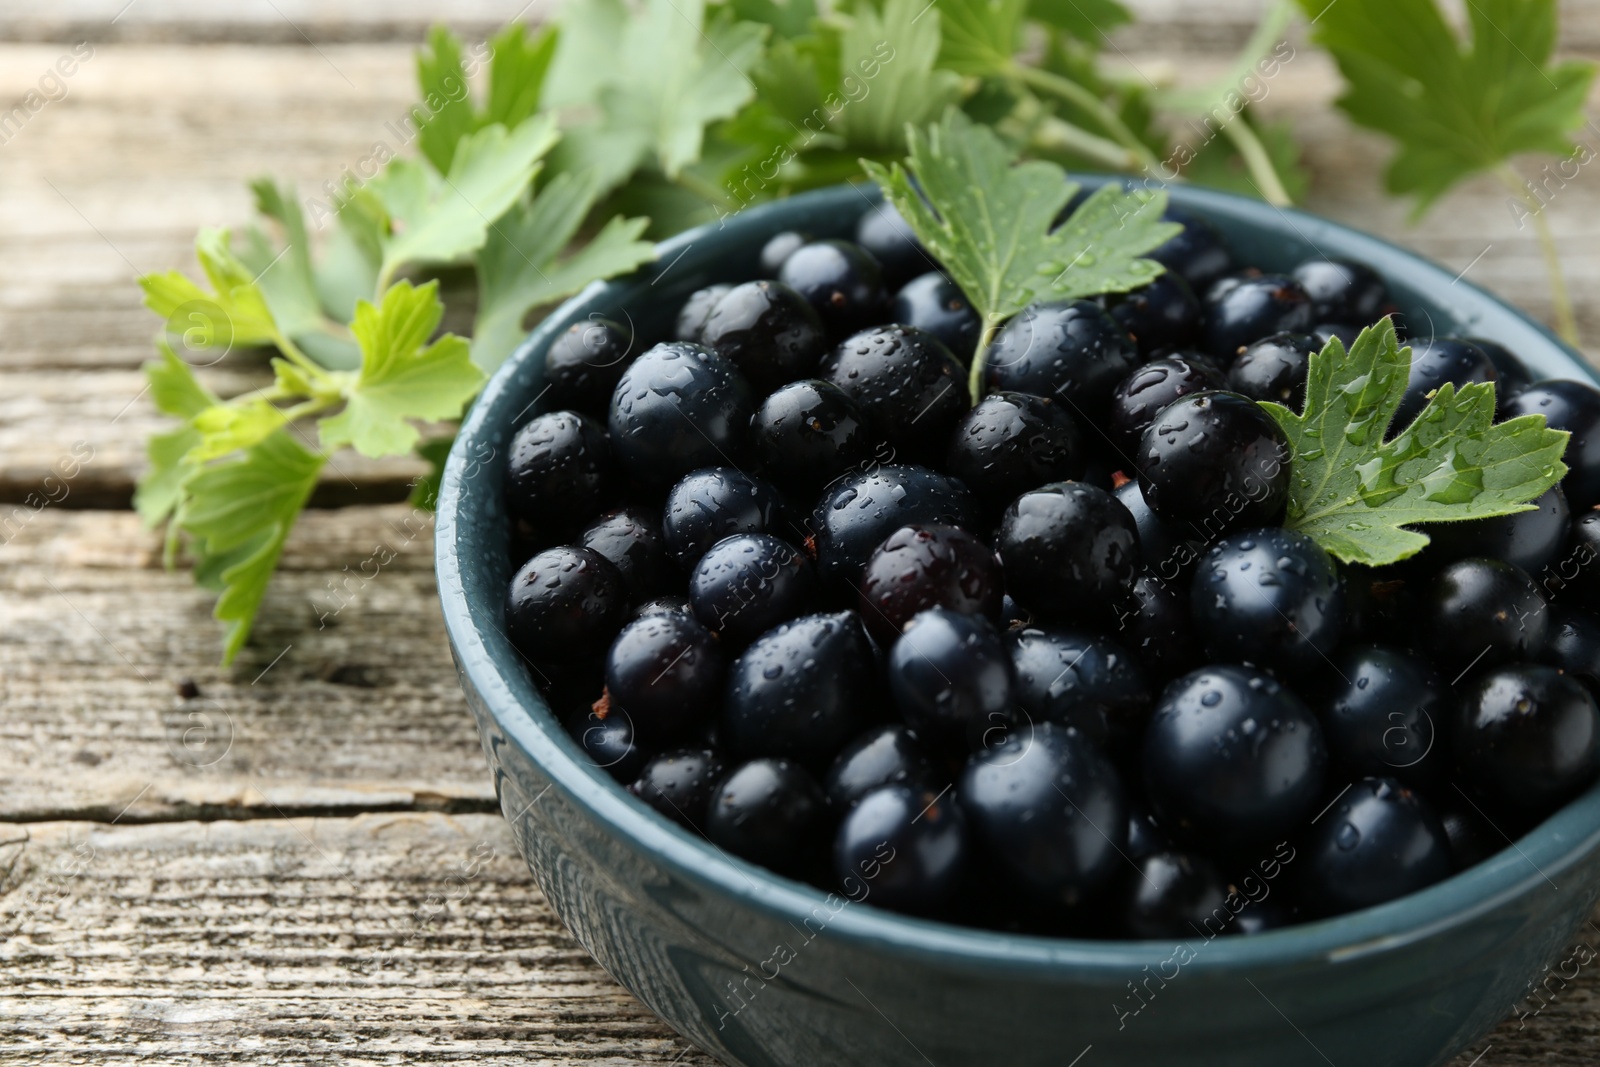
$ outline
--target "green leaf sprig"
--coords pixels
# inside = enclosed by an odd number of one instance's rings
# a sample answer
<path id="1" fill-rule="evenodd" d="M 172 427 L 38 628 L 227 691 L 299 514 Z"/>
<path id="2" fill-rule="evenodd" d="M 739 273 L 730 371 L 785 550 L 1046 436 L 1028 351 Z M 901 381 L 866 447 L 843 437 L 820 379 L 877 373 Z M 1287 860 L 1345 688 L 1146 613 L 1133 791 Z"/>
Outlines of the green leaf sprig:
<path id="1" fill-rule="evenodd" d="M 1079 189 L 1058 165 L 1044 161 L 1017 162 L 1015 153 L 992 131 L 952 109 L 937 126 L 908 132 L 909 158 L 886 168 L 867 159 L 862 163 L 925 246 L 963 290 L 982 319 L 981 333 L 971 364 L 969 387 L 975 401 L 982 394 L 985 354 L 1001 323 L 1038 300 L 1064 300 L 1112 292 L 1125 292 L 1148 283 L 1164 271 L 1160 263 L 1141 257 L 1181 231 L 1181 226 L 1163 220 L 1167 196 L 1160 190 L 1123 191 L 1110 183 L 1089 196 L 1064 223 L 1057 224 L 1058 215 Z"/>
<path id="2" fill-rule="evenodd" d="M 1396 562 L 1418 553 L 1430 540 L 1412 525 L 1486 518 L 1531 510 L 1533 501 L 1566 475 L 1562 460 L 1569 434 L 1548 428 L 1542 415 L 1523 415 L 1495 425 L 1495 389 L 1492 383 L 1443 384 L 1409 425 L 1390 436 L 1391 426 L 1406 390 L 1412 350 L 1399 345 L 1392 322 L 1387 318 L 1363 330 L 1348 353 L 1336 336 L 1311 358 L 1303 414 L 1274 403 L 1262 404 L 1287 434 L 1292 448 L 1291 490 L 1285 526 L 1305 532 L 1341 561 L 1377 566 Z"/>

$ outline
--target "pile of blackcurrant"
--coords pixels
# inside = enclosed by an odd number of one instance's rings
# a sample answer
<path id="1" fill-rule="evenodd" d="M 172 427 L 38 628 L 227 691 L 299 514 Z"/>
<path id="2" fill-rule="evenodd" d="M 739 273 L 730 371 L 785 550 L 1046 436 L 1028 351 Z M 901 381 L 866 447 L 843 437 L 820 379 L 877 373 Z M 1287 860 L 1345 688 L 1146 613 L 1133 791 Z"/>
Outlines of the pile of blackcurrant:
<path id="1" fill-rule="evenodd" d="M 865 215 L 854 242 L 780 233 L 761 255 L 763 279 L 707 288 L 687 299 L 671 339 L 636 338 L 611 320 L 576 325 L 547 350 L 545 410 L 517 430 L 507 460 L 516 570 L 503 611 L 507 632 L 572 737 L 640 801 L 731 854 L 875 906 L 996 929 L 1103 938 L 1247 934 L 1383 903 L 1491 856 L 1593 782 L 1600 764 L 1600 391 L 1572 381 L 1534 382 L 1505 348 L 1469 338 L 1417 338 L 1400 426 L 1444 383 L 1496 382 L 1501 416 L 1538 412 L 1571 435 L 1568 477 L 1524 514 L 1434 526 L 1426 551 L 1390 568 L 1344 566 L 1283 521 L 1293 462 L 1287 437 L 1256 401 L 1303 405 L 1310 354 L 1396 311 L 1382 277 L 1360 263 L 1316 258 L 1280 275 L 1239 265 L 1208 221 L 1174 212 L 1184 231 L 1153 254 L 1168 272 L 1136 293 L 1031 306 L 1003 327 L 986 354 L 983 399 L 972 403 L 965 382 L 980 320 L 890 207 Z"/>

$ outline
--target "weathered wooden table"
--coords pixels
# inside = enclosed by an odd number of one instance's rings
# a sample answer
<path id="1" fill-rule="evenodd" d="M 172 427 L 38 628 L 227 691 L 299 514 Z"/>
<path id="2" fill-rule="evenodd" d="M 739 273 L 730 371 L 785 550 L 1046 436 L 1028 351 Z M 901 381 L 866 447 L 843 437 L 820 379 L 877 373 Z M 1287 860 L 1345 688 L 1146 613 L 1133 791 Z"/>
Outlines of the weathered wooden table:
<path id="1" fill-rule="evenodd" d="M 0 1063 L 707 1063 L 611 981 L 556 922 L 519 860 L 500 817 L 447 651 L 434 596 L 430 541 L 401 501 L 416 464 L 339 458 L 291 543 L 250 645 L 234 669 L 220 670 L 209 597 L 160 565 L 158 540 L 127 510 L 146 435 L 159 424 L 139 372 L 155 324 L 140 305 L 135 275 L 190 265 L 194 229 L 249 218 L 244 178 L 271 172 L 313 190 L 368 152 L 412 100 L 412 49 L 436 11 L 478 37 L 522 12 L 522 1 L 243 0 L 223 6 L 187 0 L 0 0 L 0 101 L 8 108 L 78 41 L 94 45 L 57 99 L 0 134 L 0 939 Z M 1550 312 L 1536 246 L 1489 181 L 1458 192 L 1415 229 L 1377 187 L 1383 145 L 1353 130 L 1327 106 L 1337 86 L 1326 59 L 1304 47 L 1271 84 L 1265 111 L 1296 123 L 1316 177 L 1310 207 L 1415 246 L 1544 316 Z M 1116 39 L 1131 64 L 1198 80 L 1222 70 L 1253 24 L 1254 0 L 1139 0 L 1146 23 Z M 1457 1063 L 1497 1067 L 1600 1062 L 1600 984 L 1588 970 L 1535 1017 L 1509 1023 Z M 1588 335 L 1600 341 L 1600 177 L 1585 169 L 1550 204 Z M 1568 3 L 1565 42 L 1573 52 L 1600 56 L 1600 9 Z M 204 374 L 224 394 L 264 381 L 263 362 L 233 355 Z M 378 544 L 394 549 L 396 560 L 370 581 L 349 577 Z"/>

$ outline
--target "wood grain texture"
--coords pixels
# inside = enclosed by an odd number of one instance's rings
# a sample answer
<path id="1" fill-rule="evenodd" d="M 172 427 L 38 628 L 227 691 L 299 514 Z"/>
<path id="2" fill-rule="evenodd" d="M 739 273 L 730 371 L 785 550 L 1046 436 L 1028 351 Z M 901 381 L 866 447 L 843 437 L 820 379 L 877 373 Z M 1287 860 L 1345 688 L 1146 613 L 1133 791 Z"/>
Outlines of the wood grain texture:
<path id="1" fill-rule="evenodd" d="M 0 0 L 0 102 L 16 102 L 77 41 L 94 42 L 60 98 L 0 140 L 0 688 L 0 1062 L 307 1064 L 708 1064 L 616 986 L 561 929 L 524 870 L 499 814 L 437 617 L 428 523 L 401 505 L 310 511 L 297 527 L 250 646 L 233 669 L 221 670 L 210 596 L 160 566 L 158 540 L 124 509 L 142 462 L 143 439 L 161 423 L 138 376 L 155 325 L 132 282 L 140 272 L 190 268 L 194 229 L 250 220 L 246 178 L 270 172 L 311 196 L 382 143 L 407 149 L 395 128 L 413 97 L 413 45 L 438 17 L 474 38 L 553 9 L 551 0 L 388 0 L 54 0 Z M 1466 185 L 1415 226 L 1380 187 L 1387 148 L 1328 108 L 1338 86 L 1328 61 L 1304 47 L 1271 83 L 1262 113 L 1294 124 L 1314 176 L 1309 208 L 1393 237 L 1545 317 L 1551 312 L 1537 247 L 1492 181 Z M 1262 7 L 1256 0 L 1133 0 L 1144 22 L 1116 34 L 1113 56 L 1154 81 L 1203 82 L 1222 73 Z M 1600 1061 L 1600 986 L 1590 968 L 1534 1017 L 1509 1023 L 1451 1067 L 1586 1067 Z M 1588 335 L 1600 340 L 1600 171 L 1584 170 L 1549 206 Z M 394 500 L 421 468 L 408 458 L 374 463 L 349 455 L 327 471 L 319 505 Z M 1564 47 L 1600 56 L 1600 4 L 1564 0 Z M 259 353 L 235 352 L 201 375 L 226 396 L 266 380 Z M 363 562 L 393 554 L 369 579 Z"/>

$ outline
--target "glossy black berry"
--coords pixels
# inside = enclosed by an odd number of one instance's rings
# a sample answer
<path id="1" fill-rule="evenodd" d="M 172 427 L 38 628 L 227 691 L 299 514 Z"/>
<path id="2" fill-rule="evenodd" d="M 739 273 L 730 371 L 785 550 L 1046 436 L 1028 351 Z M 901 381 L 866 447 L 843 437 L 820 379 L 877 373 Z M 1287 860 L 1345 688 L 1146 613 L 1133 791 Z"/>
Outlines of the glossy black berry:
<path id="1" fill-rule="evenodd" d="M 703 829 L 713 844 L 735 855 L 782 874 L 799 877 L 813 874 L 826 849 L 827 802 L 814 778 L 800 766 L 788 760 L 762 758 L 738 766 L 717 787 L 708 806 Z"/>
<path id="2" fill-rule="evenodd" d="M 770 238 L 762 247 L 759 258 L 759 265 L 762 276 L 768 278 L 776 278 L 788 257 L 811 240 L 807 235 L 794 231 L 783 231 Z"/>
<path id="3" fill-rule="evenodd" d="M 614 393 L 608 424 L 612 449 L 626 472 L 646 485 L 664 488 L 696 468 L 737 463 L 745 442 L 755 402 L 748 384 L 732 362 L 714 351 L 696 344 L 677 342 L 653 346 L 627 368 Z"/>
<path id="4" fill-rule="evenodd" d="M 1146 569 L 1136 577 L 1125 600 L 1118 605 L 1115 638 L 1133 653 L 1155 679 L 1167 680 L 1194 669 L 1201 664 L 1200 644 L 1194 629 L 1187 586 L 1176 581 L 1164 579 Z"/>
<path id="5" fill-rule="evenodd" d="M 1600 694 L 1600 616 L 1585 608 L 1557 606 L 1552 608 L 1551 621 L 1545 646 L 1538 657 L 1540 661 L 1559 668 L 1583 683 L 1593 695 Z"/>
<path id="6" fill-rule="evenodd" d="M 1535 656 L 1545 643 L 1549 620 L 1548 605 L 1525 571 L 1498 560 L 1478 558 L 1458 561 L 1438 572 L 1424 596 L 1421 619 L 1427 650 L 1452 681 L 1458 673 L 1469 668 L 1479 669 Z"/>
<path id="7" fill-rule="evenodd" d="M 996 550 L 1002 562 L 1010 594 L 1039 618 L 1065 621 L 1107 617 L 1130 587 L 1139 564 L 1138 534 L 1131 515 L 1110 493 L 1082 482 L 1059 482 L 1025 493 L 1006 507 L 996 537 Z"/>
<path id="8" fill-rule="evenodd" d="M 661 529 L 660 513 L 650 508 L 631 505 L 603 513 L 583 528 L 578 537 L 579 545 L 593 550 L 613 564 L 621 576 L 631 602 L 638 604 L 681 587 L 681 579 L 668 557 Z"/>
<path id="9" fill-rule="evenodd" d="M 1233 260 L 1217 227 L 1208 220 L 1178 209 L 1168 208 L 1166 220 L 1181 223 L 1183 230 L 1147 255 L 1186 280 L 1197 294 L 1204 294 L 1214 282 L 1233 269 Z"/>
<path id="10" fill-rule="evenodd" d="M 998 631 L 988 619 L 934 607 L 915 616 L 892 646 L 888 658 L 889 688 L 901 717 L 921 738 L 976 747 L 991 727 L 1008 724 L 1013 701 L 1012 661 Z"/>
<path id="11" fill-rule="evenodd" d="M 799 293 L 778 282 L 765 280 L 745 283 L 733 288 L 718 301 L 701 330 L 700 342 L 731 360 L 757 391 L 765 393 L 785 383 L 811 375 L 828 346 L 824 328 L 814 309 Z"/>
<path id="12" fill-rule="evenodd" d="M 568 715 L 564 722 L 565 728 L 593 764 L 621 783 L 631 782 L 640 774 L 650 758 L 650 752 L 635 743 L 633 725 L 625 716 L 584 709 Z"/>
<path id="13" fill-rule="evenodd" d="M 815 379 L 807 379 L 787 384 L 767 397 L 756 412 L 752 424 L 755 451 L 766 472 L 782 484 L 814 491 L 848 470 L 862 468 L 874 458 L 885 463 L 892 455 L 892 449 L 868 431 L 865 414 L 852 398 L 833 383 Z"/>
<path id="14" fill-rule="evenodd" d="M 961 888 L 969 850 L 966 820 L 960 805 L 951 797 L 902 785 L 887 785 L 868 794 L 842 818 L 834 840 L 833 861 L 836 886 L 848 897 L 893 910 L 922 915 L 939 915 L 949 908 Z"/>
<path id="15" fill-rule="evenodd" d="M 1458 387 L 1470 382 L 1495 382 L 1496 373 L 1493 363 L 1482 349 L 1467 341 L 1453 338 L 1442 338 L 1413 344 L 1408 384 L 1391 425 L 1397 430 L 1409 425 L 1427 404 L 1429 395 L 1448 382 Z"/>
<path id="16" fill-rule="evenodd" d="M 1173 523 L 1185 523 L 1208 538 L 1231 529 L 1269 525 L 1279 520 L 1286 505 L 1290 486 L 1290 450 L 1284 431 L 1256 402 L 1230 392 L 1203 392 L 1184 397 L 1162 411 L 1144 433 L 1135 457 L 1143 497 L 1157 514 Z"/>
<path id="17" fill-rule="evenodd" d="M 1283 839 L 1315 812 L 1329 759 L 1318 720 L 1297 697 L 1270 676 L 1248 668 L 1220 665 L 1202 668 L 1170 684 L 1152 712 L 1142 743 L 1143 778 L 1154 816 L 1176 838 L 1206 849 L 1235 853 L 1264 849 Z"/>
<path id="18" fill-rule="evenodd" d="M 1127 294 L 1106 296 L 1105 300 L 1113 318 L 1134 339 L 1141 355 L 1149 356 L 1192 345 L 1198 340 L 1202 321 L 1201 303 L 1188 283 L 1178 273 L 1166 272 L 1152 282 Z"/>
<path id="19" fill-rule="evenodd" d="M 932 788 L 936 791 L 948 783 L 948 777 L 938 770 L 921 740 L 904 725 L 888 724 L 872 728 L 849 743 L 834 760 L 826 775 L 824 786 L 830 804 L 836 812 L 847 811 L 873 790 L 889 785 L 902 785 L 919 789 Z"/>
<path id="20" fill-rule="evenodd" d="M 963 363 L 970 361 L 981 332 L 981 319 L 957 284 L 939 271 L 931 271 L 907 281 L 895 296 L 890 314 L 891 321 L 922 330 L 936 337 Z"/>
<path id="21" fill-rule="evenodd" d="M 1579 680 L 1550 666 L 1519 664 L 1484 673 L 1467 684 L 1452 731 L 1460 784 L 1494 811 L 1541 818 L 1591 785 L 1600 767 L 1600 714 L 1594 698 Z"/>
<path id="22" fill-rule="evenodd" d="M 942 457 L 951 432 L 970 405 L 963 368 L 946 347 L 933 336 L 911 327 L 887 325 L 866 329 L 847 338 L 822 359 L 818 375 L 836 385 L 856 402 L 877 434 L 890 443 L 899 458 L 926 462 Z"/>
<path id="23" fill-rule="evenodd" d="M 1152 360 L 1136 369 L 1113 390 L 1108 410 L 1102 420 L 1123 456 L 1136 453 L 1143 434 L 1164 408 L 1184 396 L 1203 391 L 1221 389 L 1224 384 L 1222 373 L 1206 358 L 1190 353 L 1175 353 Z"/>
<path id="24" fill-rule="evenodd" d="M 722 689 L 725 666 L 723 654 L 713 634 L 693 618 L 676 612 L 641 617 L 628 624 L 617 636 L 606 656 L 605 681 L 611 715 L 625 715 L 632 723 L 636 734 L 646 745 L 659 746 L 688 740 L 699 726 L 713 716 Z"/>
<path id="25" fill-rule="evenodd" d="M 507 635 L 523 655 L 538 663 L 560 664 L 569 660 L 594 658 L 603 652 L 626 618 L 629 599 L 622 575 L 604 558 L 588 548 L 564 546 L 539 552 L 518 570 L 510 582 L 505 609 Z"/>
<path id="26" fill-rule="evenodd" d="M 536 416 L 513 435 L 507 469 L 507 499 L 511 513 L 541 531 L 569 531 L 604 505 L 616 490 L 617 475 L 603 425 L 576 411 L 556 411 Z"/>
<path id="27" fill-rule="evenodd" d="M 1118 643 L 1086 632 L 1032 627 L 1008 633 L 1007 640 L 1015 677 L 1015 700 L 1027 721 L 1071 725 L 1100 746 L 1119 754 L 1132 748 L 1138 737 L 1155 696 L 1138 661 Z"/>
<path id="28" fill-rule="evenodd" d="M 1145 499 L 1138 480 L 1124 480 L 1112 493 L 1134 519 L 1140 546 L 1140 558 L 1146 570 L 1159 580 L 1171 582 L 1188 575 L 1203 553 L 1206 545 L 1187 524 L 1172 523 L 1156 514 Z"/>
<path id="29" fill-rule="evenodd" d="M 992 551 L 963 529 L 941 525 L 913 525 L 894 531 L 872 554 L 860 580 L 860 612 L 869 630 L 882 646 L 890 646 L 915 615 L 930 608 L 941 607 L 965 614 L 981 615 L 992 620 L 999 617 L 1002 594 L 1002 577 Z"/>
<path id="30" fill-rule="evenodd" d="M 879 263 L 858 245 L 846 241 L 830 240 L 808 243 L 790 254 L 779 270 L 778 280 L 801 294 L 817 312 L 832 338 L 841 339 L 883 319 L 887 309 L 887 296 Z"/>
<path id="31" fill-rule="evenodd" d="M 872 553 L 891 533 L 904 526 L 935 524 L 977 529 L 977 504 L 962 482 L 926 468 L 907 465 L 889 465 L 842 477 L 828 486 L 815 508 L 812 525 L 818 568 L 825 578 L 856 592 L 862 572 Z"/>
<path id="32" fill-rule="evenodd" d="M 1081 478 L 1086 468 L 1086 446 L 1077 421 L 1058 400 L 1022 393 L 1001 391 L 990 393 L 961 418 L 952 435 L 945 459 L 945 469 L 971 487 L 990 514 L 998 514 L 1015 496 L 1048 483 Z"/>
<path id="33" fill-rule="evenodd" d="M 647 763 L 628 787 L 629 792 L 669 819 L 691 829 L 699 829 L 711 797 L 725 770 L 724 762 L 715 750 L 708 748 L 681 748 L 659 755 Z"/>
<path id="34" fill-rule="evenodd" d="M 1444 733 L 1452 714 L 1452 695 L 1430 662 L 1397 648 L 1358 644 L 1339 651 L 1321 694 L 1321 718 L 1336 776 L 1350 780 L 1387 775 L 1414 787 L 1427 788 L 1443 780 L 1450 755 Z"/>
<path id="35" fill-rule="evenodd" d="M 1244 279 L 1218 294 L 1209 294 L 1205 311 L 1205 323 L 1202 334 L 1202 349 L 1227 366 L 1247 347 L 1265 337 L 1282 332 L 1303 333 L 1314 324 L 1311 300 L 1299 283 L 1284 275 L 1263 275 Z"/>
<path id="36" fill-rule="evenodd" d="M 1535 509 L 1491 518 L 1432 524 L 1421 528 L 1431 539 L 1425 551 L 1426 559 L 1437 563 L 1471 557 L 1488 557 L 1505 561 L 1521 568 L 1530 575 L 1538 575 L 1557 558 L 1567 541 L 1571 518 L 1564 494 L 1558 484 L 1533 501 Z"/>
<path id="37" fill-rule="evenodd" d="M 552 342 L 544 357 L 544 379 L 549 407 L 578 411 L 603 422 L 616 385 L 633 354 L 633 337 L 625 327 L 611 320 L 595 317 L 572 325 Z"/>
<path id="38" fill-rule="evenodd" d="M 985 391 L 1015 391 L 1057 399 L 1076 417 L 1087 421 L 1101 411 L 1115 386 L 1138 364 L 1138 348 L 1118 323 L 1098 304 L 1085 300 L 1031 305 L 1003 327 L 987 354 L 985 368 Z"/>
<path id="39" fill-rule="evenodd" d="M 904 285 L 907 281 L 936 267 L 936 263 L 924 249 L 909 225 L 894 205 L 885 200 L 864 211 L 858 223 L 855 238 L 858 245 L 872 256 L 881 266 L 884 285 L 892 290 Z"/>
<path id="40" fill-rule="evenodd" d="M 1600 503 L 1600 391 L 1585 383 L 1567 380 L 1548 380 L 1533 384 L 1504 405 L 1505 419 L 1528 414 L 1544 415 L 1549 428 L 1568 431 L 1572 435 L 1562 459 L 1569 469 L 1562 484 L 1570 506 L 1576 511 L 1586 510 Z"/>
<path id="41" fill-rule="evenodd" d="M 689 597 L 692 610 L 701 622 L 731 645 L 742 646 L 784 621 L 812 611 L 819 607 L 820 587 L 810 560 L 790 543 L 767 533 L 733 534 L 715 543 L 697 562 L 689 578 Z"/>
<path id="42" fill-rule="evenodd" d="M 1318 322 L 1347 322 L 1363 326 L 1375 323 L 1383 314 L 1388 301 L 1388 291 L 1382 277 L 1368 265 L 1345 259 L 1310 259 L 1297 266 L 1291 274 L 1311 300 L 1314 319 Z"/>
<path id="43" fill-rule="evenodd" d="M 1298 872 L 1302 903 L 1313 915 L 1335 915 L 1383 903 L 1439 882 L 1453 873 L 1450 845 L 1444 827 L 1425 799 L 1390 777 L 1358 780 L 1310 829 L 1304 848 L 1304 868 Z"/>
<path id="44" fill-rule="evenodd" d="M 720 740 L 732 757 L 783 756 L 818 771 L 825 769 L 838 751 L 870 721 L 876 697 L 871 677 L 876 663 L 855 612 L 804 616 L 787 622 L 760 637 L 740 655 L 729 672 L 722 712 Z"/>
<path id="45" fill-rule="evenodd" d="M 674 337 L 677 341 L 698 343 L 705 324 L 715 306 L 733 287 L 728 284 L 715 284 L 696 291 L 690 295 L 682 306 L 676 319 Z"/>
<path id="46" fill-rule="evenodd" d="M 1310 536 L 1296 531 L 1273 527 L 1233 533 L 1216 544 L 1205 556 L 1192 579 L 1191 606 L 1196 632 L 1212 660 L 1257 666 L 1285 676 L 1303 675 L 1326 664 L 1345 628 L 1343 593 L 1334 561 Z"/>
<path id="47" fill-rule="evenodd" d="M 1503 420 L 1506 416 L 1506 405 L 1509 400 L 1529 387 L 1532 381 L 1529 371 L 1519 358 L 1503 345 L 1483 338 L 1474 337 L 1466 339 L 1488 355 L 1496 370 L 1496 397 L 1498 417 Z"/>
<path id="48" fill-rule="evenodd" d="M 1073 906 L 1110 884 L 1126 862 L 1120 853 L 1126 841 L 1128 806 L 1123 786 L 1111 764 L 1092 742 L 1073 729 L 1048 723 L 1012 733 L 1004 741 L 975 755 L 968 762 L 956 790 L 980 853 L 1029 898 L 1061 906 Z"/>
<path id="49" fill-rule="evenodd" d="M 1299 413 L 1304 403 L 1310 356 L 1321 348 L 1314 337 L 1303 334 L 1279 333 L 1259 340 L 1248 346 L 1227 371 L 1227 388 L 1256 401 L 1272 401 Z"/>
<path id="50" fill-rule="evenodd" d="M 1229 916 L 1224 904 L 1228 888 L 1222 873 L 1212 861 L 1198 854 L 1161 850 L 1136 860 L 1134 869 L 1125 880 L 1126 898 L 1122 913 L 1124 925 L 1129 936 L 1140 939 L 1193 938 L 1197 933 L 1207 937 L 1207 921 L 1215 928 L 1219 923 L 1218 915 Z"/>
<path id="51" fill-rule="evenodd" d="M 770 484 L 731 467 L 710 467 L 690 473 L 673 485 L 667 497 L 663 518 L 663 535 L 668 552 L 679 566 L 689 570 L 714 543 L 735 534 L 772 532 L 778 534 L 788 533 L 786 504 L 780 493 Z"/>

